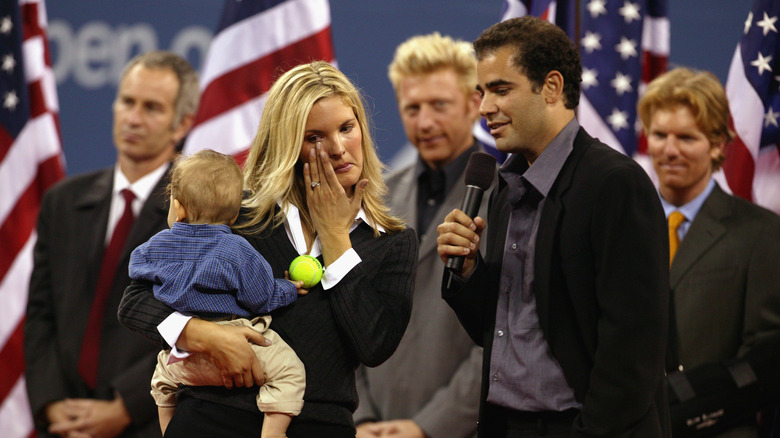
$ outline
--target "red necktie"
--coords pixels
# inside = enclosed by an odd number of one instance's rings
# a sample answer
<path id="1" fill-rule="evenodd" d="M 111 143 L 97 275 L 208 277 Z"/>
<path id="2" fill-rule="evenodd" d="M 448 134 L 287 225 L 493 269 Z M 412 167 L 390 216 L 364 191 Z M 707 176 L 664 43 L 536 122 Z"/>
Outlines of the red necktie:
<path id="1" fill-rule="evenodd" d="M 94 388 L 96 384 L 99 351 L 101 332 L 107 299 L 110 293 L 118 266 L 120 256 L 126 240 L 134 221 L 134 215 L 132 209 L 132 203 L 135 198 L 134 192 L 124 188 L 121 193 L 125 200 L 125 209 L 115 228 L 108 246 L 104 252 L 94 297 L 87 324 L 78 365 L 78 371 L 90 388 Z"/>

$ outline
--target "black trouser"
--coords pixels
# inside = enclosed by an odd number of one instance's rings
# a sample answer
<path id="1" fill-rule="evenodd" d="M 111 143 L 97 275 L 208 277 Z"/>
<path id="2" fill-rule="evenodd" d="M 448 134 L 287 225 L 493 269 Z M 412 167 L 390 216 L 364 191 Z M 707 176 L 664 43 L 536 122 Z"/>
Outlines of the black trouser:
<path id="1" fill-rule="evenodd" d="M 164 436 L 168 438 L 196 438 L 200 437 L 217 438 L 245 438 L 260 437 L 262 425 L 263 415 L 259 410 L 253 412 L 191 397 L 185 397 L 179 400 L 175 414 L 168 427 Z M 355 438 L 355 430 L 348 426 L 318 423 L 301 423 L 294 420 L 287 431 L 287 437 L 292 438 L 309 438 L 313 437 L 334 438 Z"/>
<path id="2" fill-rule="evenodd" d="M 571 436 L 573 421 L 579 411 L 575 409 L 571 409 L 560 412 L 546 411 L 540 412 L 518 411 L 494 405 L 488 405 L 491 424 L 489 428 L 496 433 L 496 437 L 515 438 L 537 437 L 558 438 L 567 438 Z"/>

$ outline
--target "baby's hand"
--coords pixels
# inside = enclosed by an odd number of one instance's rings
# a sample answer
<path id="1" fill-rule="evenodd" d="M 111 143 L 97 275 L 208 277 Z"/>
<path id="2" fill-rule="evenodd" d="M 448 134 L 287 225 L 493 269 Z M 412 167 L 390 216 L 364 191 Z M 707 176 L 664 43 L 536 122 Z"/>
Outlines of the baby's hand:
<path id="1" fill-rule="evenodd" d="M 285 280 L 286 279 L 294 284 L 297 290 L 298 295 L 304 295 L 308 294 L 309 290 L 304 288 L 304 282 L 302 281 L 296 281 L 290 280 L 289 275 L 289 273 L 286 269 L 284 272 L 285 276 Z"/>
<path id="2" fill-rule="evenodd" d="M 309 290 L 304 288 L 304 282 L 302 281 L 291 281 L 295 286 L 297 290 L 298 295 L 304 295 L 308 294 Z"/>

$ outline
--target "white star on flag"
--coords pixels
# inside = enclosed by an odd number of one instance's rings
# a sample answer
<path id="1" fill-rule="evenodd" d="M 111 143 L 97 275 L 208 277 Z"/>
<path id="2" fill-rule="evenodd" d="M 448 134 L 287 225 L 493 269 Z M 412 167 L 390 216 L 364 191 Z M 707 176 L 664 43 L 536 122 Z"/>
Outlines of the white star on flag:
<path id="1" fill-rule="evenodd" d="M 777 20 L 777 17 L 769 17 L 765 11 L 762 20 L 755 24 L 763 29 L 763 35 L 766 36 L 770 30 L 776 32 L 777 34 L 777 30 L 774 24 Z"/>
<path id="2" fill-rule="evenodd" d="M 629 24 L 634 20 L 641 20 L 641 16 L 639 12 L 639 5 L 635 3 L 631 3 L 630 1 L 625 1 L 624 6 L 619 9 L 619 13 L 624 17 L 626 23 Z"/>
<path id="3" fill-rule="evenodd" d="M 620 53 L 622 59 L 626 60 L 633 56 L 634 57 L 638 55 L 636 48 L 637 43 L 625 37 L 621 37 L 621 40 L 619 44 L 615 46 L 618 53 Z"/>
<path id="4" fill-rule="evenodd" d="M 612 113 L 608 116 L 607 121 L 612 127 L 613 130 L 618 131 L 622 129 L 628 128 L 627 118 L 628 114 L 615 108 L 614 108 Z"/>
<path id="5" fill-rule="evenodd" d="M 9 15 L 8 17 L 3 17 L 0 21 L 0 33 L 7 34 L 13 29 L 13 24 Z"/>
<path id="6" fill-rule="evenodd" d="M 749 30 L 751 27 L 753 17 L 752 10 L 748 15 L 748 16 L 744 24 L 744 34 L 746 34 L 750 31 Z"/>
<path id="7" fill-rule="evenodd" d="M 16 64 L 16 62 L 12 55 L 6 55 L 3 57 L 2 64 L 2 70 L 9 73 L 12 72 Z"/>
<path id="8" fill-rule="evenodd" d="M 15 110 L 15 109 L 19 102 L 19 98 L 17 96 L 15 91 L 11 91 L 7 93 L 6 93 L 4 102 L 3 106 L 6 108 L 11 110 L 11 111 Z"/>
<path id="9" fill-rule="evenodd" d="M 771 107 L 770 107 L 766 113 L 764 119 L 764 127 L 768 127 L 770 124 L 776 127 L 778 127 L 778 116 L 780 116 L 780 113 L 776 112 L 775 113 Z"/>
<path id="10" fill-rule="evenodd" d="M 613 88 L 615 88 L 617 95 L 621 96 L 625 93 L 632 91 L 631 80 L 630 76 L 622 74 L 621 72 L 617 72 L 615 77 L 610 83 Z"/>
<path id="11" fill-rule="evenodd" d="M 586 32 L 585 38 L 582 38 L 582 44 L 587 53 L 591 53 L 595 50 L 599 50 L 602 48 L 600 41 L 601 37 L 598 33 Z"/>
<path id="12" fill-rule="evenodd" d="M 583 68 L 582 77 L 582 84 L 581 82 L 582 87 L 586 89 L 592 86 L 598 86 L 597 78 L 598 74 L 596 70 L 594 69 Z"/>
<path id="13" fill-rule="evenodd" d="M 606 3 L 606 0 L 591 0 L 586 7 L 590 13 L 592 18 L 596 18 L 600 15 L 606 15 L 607 11 L 605 7 Z"/>
<path id="14" fill-rule="evenodd" d="M 751 62 L 751 65 L 758 68 L 758 74 L 761 75 L 765 69 L 766 70 L 771 72 L 772 69 L 769 63 L 772 59 L 772 55 L 765 57 L 759 52 L 757 59 Z"/>

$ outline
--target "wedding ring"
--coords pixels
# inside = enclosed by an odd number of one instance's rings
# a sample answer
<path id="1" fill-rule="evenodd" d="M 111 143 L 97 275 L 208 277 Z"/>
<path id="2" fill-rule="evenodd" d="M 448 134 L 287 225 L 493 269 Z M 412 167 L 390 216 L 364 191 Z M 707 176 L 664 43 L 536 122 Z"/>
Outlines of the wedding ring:
<path id="1" fill-rule="evenodd" d="M 320 185 L 320 182 L 319 181 L 315 181 L 311 183 L 311 188 L 313 189 Z"/>

